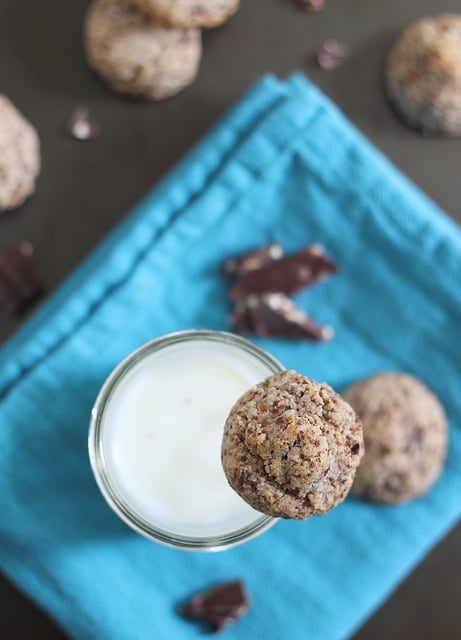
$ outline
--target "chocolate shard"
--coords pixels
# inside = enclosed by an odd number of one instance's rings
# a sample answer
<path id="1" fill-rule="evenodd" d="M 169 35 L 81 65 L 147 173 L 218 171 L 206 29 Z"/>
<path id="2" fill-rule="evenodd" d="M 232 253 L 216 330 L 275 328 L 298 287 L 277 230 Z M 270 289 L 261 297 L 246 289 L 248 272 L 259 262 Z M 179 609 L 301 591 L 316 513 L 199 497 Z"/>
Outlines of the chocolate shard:
<path id="1" fill-rule="evenodd" d="M 192 619 L 200 619 L 205 621 L 211 626 L 213 631 L 217 632 L 220 631 L 228 624 L 235 621 L 247 611 L 249 607 L 249 599 L 244 585 L 241 579 L 223 583 L 213 588 L 193 596 L 190 600 L 181 606 L 178 611 L 181 616 Z"/>
<path id="2" fill-rule="evenodd" d="M 302 10 L 312 12 L 319 12 L 323 10 L 325 4 L 325 0 L 297 0 L 297 4 Z"/>
<path id="3" fill-rule="evenodd" d="M 0 253 L 0 305 L 10 314 L 18 313 L 24 309 L 33 301 L 38 297 L 43 290 L 43 283 L 38 273 L 35 261 L 33 255 L 33 248 L 30 242 L 23 242 L 8 248 Z"/>
<path id="4" fill-rule="evenodd" d="M 319 245 L 311 245 L 295 253 L 243 274 L 232 286 L 229 293 L 231 299 L 235 301 L 254 295 L 261 295 L 267 293 L 284 293 L 289 296 L 303 288 L 311 285 L 330 274 L 338 272 L 338 266 L 325 255 L 323 248 Z"/>
<path id="5" fill-rule="evenodd" d="M 333 39 L 327 39 L 321 46 L 317 52 L 316 56 L 319 67 L 324 70 L 332 70 L 339 66 L 349 55 L 350 52 L 348 47 L 340 43 Z"/>
<path id="6" fill-rule="evenodd" d="M 249 313 L 249 308 L 247 300 L 244 299 L 237 302 L 233 311 L 230 316 L 230 322 L 231 330 L 234 332 L 244 336 L 254 334 L 254 329 L 251 317 Z"/>
<path id="7" fill-rule="evenodd" d="M 247 308 L 248 324 L 253 327 L 253 332 L 260 337 L 273 337 L 297 340 L 306 339 L 320 341 L 330 341 L 335 334 L 331 327 L 317 324 L 310 316 L 300 309 L 284 294 L 276 293 L 249 297 L 245 302 Z"/>
<path id="8" fill-rule="evenodd" d="M 278 243 L 272 243 L 225 261 L 222 266 L 222 272 L 224 276 L 231 277 L 239 277 L 251 271 L 262 267 L 275 261 L 280 259 L 283 255 L 283 247 Z"/>
<path id="9" fill-rule="evenodd" d="M 70 136 L 78 140 L 84 141 L 93 139 L 99 136 L 100 130 L 99 126 L 96 122 L 90 115 L 89 109 L 85 106 L 82 105 L 75 108 L 66 123 L 66 130 Z"/>

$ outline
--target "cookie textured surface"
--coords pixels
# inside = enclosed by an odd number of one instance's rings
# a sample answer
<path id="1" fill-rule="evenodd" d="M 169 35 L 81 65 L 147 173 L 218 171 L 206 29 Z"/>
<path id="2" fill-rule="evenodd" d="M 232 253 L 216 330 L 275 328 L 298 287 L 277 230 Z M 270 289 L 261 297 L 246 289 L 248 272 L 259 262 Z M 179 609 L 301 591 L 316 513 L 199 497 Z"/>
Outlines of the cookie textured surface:
<path id="1" fill-rule="evenodd" d="M 421 381 L 407 374 L 384 372 L 354 384 L 344 393 L 344 397 L 360 415 L 363 424 L 365 444 L 365 454 L 357 472 L 352 492 L 369 500 L 385 503 L 398 503 L 411 500 L 426 493 L 440 475 L 446 454 L 448 437 L 445 413 L 438 399 Z"/>
<path id="2" fill-rule="evenodd" d="M 232 15 L 238 10 L 241 0 L 132 0 L 135 5 L 155 22 L 171 26 L 184 28 L 195 27 L 212 28 L 221 25 Z"/>
<path id="3" fill-rule="evenodd" d="M 222 447 L 222 464 L 229 483 L 253 508 L 275 517 L 301 519 L 323 514 L 344 500 L 352 484 L 356 469 L 363 454 L 363 436 L 361 422 L 354 410 L 327 384 L 315 382 L 293 371 L 284 371 L 268 378 L 245 393 L 232 408 L 225 425 Z"/>
<path id="4" fill-rule="evenodd" d="M 149 20 L 133 7 L 130 0 L 93 0 L 89 7 L 86 15 L 84 32 L 85 48 L 89 65 L 113 89 L 123 94 L 157 100 L 172 96 L 192 83 L 196 76 L 201 56 L 201 32 L 197 29 L 172 29 L 152 24 Z"/>
<path id="5" fill-rule="evenodd" d="M 419 129 L 428 136 L 440 134 L 454 136 L 461 136 L 461 15 L 446 14 L 433 18 L 424 18 L 406 28 L 389 53 L 386 61 L 385 72 L 385 86 L 388 97 L 400 116 L 409 126 Z"/>
<path id="6" fill-rule="evenodd" d="M 20 113 L 6 96 L 0 94 L 0 211 L 16 208 L 35 192 L 36 179 L 40 171 L 40 148 L 39 139 L 36 131 L 32 126 Z"/>

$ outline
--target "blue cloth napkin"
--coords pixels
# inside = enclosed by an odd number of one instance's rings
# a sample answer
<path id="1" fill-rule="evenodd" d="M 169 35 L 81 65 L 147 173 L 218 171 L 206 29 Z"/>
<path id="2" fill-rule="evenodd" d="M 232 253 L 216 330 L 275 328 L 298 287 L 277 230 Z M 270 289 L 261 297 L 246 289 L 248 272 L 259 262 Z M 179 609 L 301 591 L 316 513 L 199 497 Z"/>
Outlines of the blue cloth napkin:
<path id="1" fill-rule="evenodd" d="M 334 640 L 348 637 L 461 515 L 461 411 L 459 346 L 461 342 L 461 235 L 459 229 L 366 141 L 316 88 L 297 75 L 286 81 L 265 77 L 140 205 L 3 350 L 0 357 L 0 567 L 78 640 L 185 640 L 202 637 L 200 629 L 175 615 L 174 605 L 196 591 L 236 576 L 246 579 L 253 603 L 250 613 L 226 632 L 228 640 L 263 638 Z M 87 427 L 92 404 L 103 380 L 120 359 L 142 343 L 165 332 L 193 327 L 227 329 L 227 285 L 218 274 L 222 259 L 277 239 L 291 252 L 308 243 L 321 242 L 341 266 L 341 274 L 301 294 L 297 302 L 319 320 L 336 327 L 336 337 L 330 344 L 292 343 L 276 340 L 259 341 L 288 366 L 341 389 L 352 381 L 382 369 L 404 370 L 420 376 L 440 395 L 451 422 L 451 445 L 443 477 L 426 497 L 406 506 L 378 507 L 349 499 L 326 516 L 301 523 L 282 521 L 263 536 L 243 546 L 218 554 L 197 554 L 168 549 L 137 536 L 112 514 L 97 490 L 87 459 Z"/>

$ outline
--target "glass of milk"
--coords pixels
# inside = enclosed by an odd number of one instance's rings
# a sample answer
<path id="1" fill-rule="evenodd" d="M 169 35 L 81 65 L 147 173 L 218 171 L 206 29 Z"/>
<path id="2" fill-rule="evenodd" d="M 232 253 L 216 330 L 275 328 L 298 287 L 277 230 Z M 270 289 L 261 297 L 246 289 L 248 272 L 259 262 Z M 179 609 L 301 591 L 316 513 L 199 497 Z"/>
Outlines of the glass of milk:
<path id="1" fill-rule="evenodd" d="M 247 541 L 271 527 L 276 520 L 252 509 L 228 484 L 221 465 L 221 442 L 224 424 L 231 407 L 243 393 L 255 384 L 284 368 L 275 358 L 261 348 L 238 336 L 224 332 L 201 330 L 188 330 L 167 335 L 145 344 L 126 358 L 111 374 L 100 391 L 93 409 L 89 437 L 89 455 L 95 478 L 103 495 L 115 513 L 137 532 L 172 547 L 206 551 L 225 549 Z"/>

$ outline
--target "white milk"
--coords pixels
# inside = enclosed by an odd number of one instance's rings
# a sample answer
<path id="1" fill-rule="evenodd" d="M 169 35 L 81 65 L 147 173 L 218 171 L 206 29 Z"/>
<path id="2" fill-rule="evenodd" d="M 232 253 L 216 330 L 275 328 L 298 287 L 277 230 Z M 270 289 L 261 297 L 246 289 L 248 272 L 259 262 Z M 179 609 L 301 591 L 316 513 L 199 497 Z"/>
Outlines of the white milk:
<path id="1" fill-rule="evenodd" d="M 230 409 L 243 392 L 272 373 L 266 364 L 234 345 L 197 340 L 169 346 L 146 356 L 119 381 L 112 392 L 102 418 L 102 444 L 105 463 L 112 482 L 123 499 L 139 516 L 160 529 L 177 535 L 201 537 L 223 535 L 254 523 L 261 515 L 246 504 L 229 486 L 222 469 L 220 455 L 223 427 Z"/>

